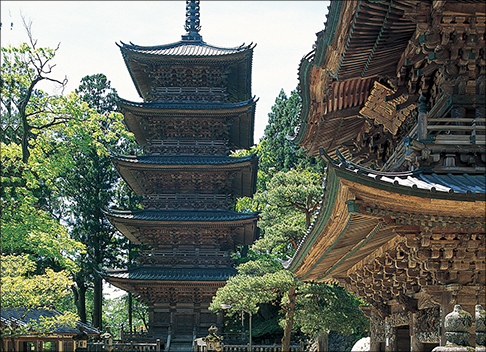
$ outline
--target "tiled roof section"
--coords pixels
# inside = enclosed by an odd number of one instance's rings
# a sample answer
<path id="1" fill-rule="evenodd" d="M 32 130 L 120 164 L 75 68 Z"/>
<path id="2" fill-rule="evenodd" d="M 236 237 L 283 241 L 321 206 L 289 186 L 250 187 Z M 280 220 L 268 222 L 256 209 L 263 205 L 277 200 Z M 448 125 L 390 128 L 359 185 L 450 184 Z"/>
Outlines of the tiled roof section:
<path id="1" fill-rule="evenodd" d="M 112 160 L 126 162 L 137 164 L 166 165 L 225 165 L 242 163 L 257 160 L 258 156 L 254 154 L 248 156 L 238 157 L 216 156 L 159 156 L 153 155 L 131 156 L 112 154 Z"/>
<path id="2" fill-rule="evenodd" d="M 418 169 L 412 172 L 381 172 L 369 169 L 345 160 L 338 150 L 338 154 L 342 160 L 341 162 L 330 158 L 320 147 L 321 155 L 324 155 L 333 165 L 376 180 L 396 186 L 401 186 L 417 190 L 424 190 L 432 192 L 455 194 L 486 194 L 486 174 L 476 174 L 472 175 L 466 174 L 443 174 L 429 173 Z"/>
<path id="3" fill-rule="evenodd" d="M 102 274 L 110 278 L 114 278 L 132 280 L 143 280 L 166 281 L 225 281 L 237 274 L 237 270 L 231 267 L 225 268 L 174 268 L 152 267 L 139 267 L 135 268 L 118 270 L 105 270 Z"/>
<path id="4" fill-rule="evenodd" d="M 231 48 L 223 48 L 209 45 L 202 41 L 180 41 L 178 42 L 164 45 L 154 46 L 140 46 L 132 43 L 128 44 L 121 42 L 122 46 L 118 45 L 123 52 L 131 52 L 149 55 L 160 56 L 173 56 L 196 57 L 223 56 L 242 52 L 253 49 L 252 44 L 248 45 L 243 44 L 237 47 Z"/>
<path id="5" fill-rule="evenodd" d="M 23 326 L 27 326 L 29 322 L 40 322 L 41 317 L 51 318 L 62 315 L 59 311 L 55 310 L 41 309 L 30 309 L 26 310 L 21 308 L 1 308 L 1 321 L 8 324 L 11 319 Z M 54 333 L 73 334 L 77 334 L 80 332 L 79 327 L 83 328 L 85 333 L 89 335 L 97 335 L 101 333 L 99 330 L 88 325 L 78 321 L 75 328 L 67 326 L 57 326 L 53 332 Z"/>
<path id="6" fill-rule="evenodd" d="M 441 175 L 433 173 L 429 174 L 419 173 L 415 175 L 411 175 L 399 177 L 392 174 L 388 175 L 378 175 L 372 172 L 363 175 L 398 186 L 410 187 L 408 188 L 427 190 L 433 192 L 460 193 L 464 194 L 483 193 L 484 195 L 486 186 L 485 181 L 485 175 L 470 175 L 466 174 L 462 175 L 452 175 L 454 174 Z"/>
<path id="7" fill-rule="evenodd" d="M 255 105 L 258 100 L 256 97 L 243 101 L 234 103 L 227 103 L 223 102 L 219 103 L 205 103 L 201 104 L 195 103 L 185 103 L 181 104 L 177 103 L 151 102 L 134 102 L 130 101 L 117 97 L 117 101 L 120 106 L 127 106 L 146 109 L 171 109 L 194 110 L 214 110 L 231 109 L 254 105 Z"/>
<path id="8" fill-rule="evenodd" d="M 147 210 L 129 211 L 108 210 L 107 215 L 117 218 L 136 220 L 154 221 L 197 222 L 218 222 L 246 220 L 256 219 L 258 215 L 258 212 L 250 213 L 240 213 L 232 211 L 220 210 L 222 211 L 181 211 L 183 210 L 173 211 Z"/>

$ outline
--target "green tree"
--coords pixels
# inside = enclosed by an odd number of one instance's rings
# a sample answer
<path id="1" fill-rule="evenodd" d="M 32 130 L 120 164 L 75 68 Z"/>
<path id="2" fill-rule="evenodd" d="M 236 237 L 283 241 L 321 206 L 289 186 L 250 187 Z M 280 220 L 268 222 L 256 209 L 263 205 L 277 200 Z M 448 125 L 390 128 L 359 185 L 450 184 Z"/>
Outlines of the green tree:
<path id="1" fill-rule="evenodd" d="M 296 279 L 294 274 L 283 269 L 277 258 L 286 259 L 292 256 L 316 212 L 322 195 L 322 176 L 311 168 L 275 172 L 266 184 L 266 190 L 257 192 L 252 200 L 242 204 L 246 207 L 260 209 L 261 218 L 258 224 L 262 234 L 248 252 L 246 258 L 239 258 L 238 275 L 230 279 L 224 288 L 219 289 L 209 309 L 216 311 L 221 309 L 220 304 L 229 304 L 240 309 L 257 313 L 262 304 L 277 304 L 282 310 L 280 323 L 283 330 L 282 343 L 282 350 L 289 350 L 291 332 L 298 330 L 306 334 L 332 330 L 348 334 L 366 331 L 367 320 L 358 308 L 359 303 L 354 296 L 347 293 L 340 287 L 322 283 L 302 282 Z"/>
<path id="2" fill-rule="evenodd" d="M 128 248 L 128 242 L 109 222 L 102 211 L 116 202 L 117 190 L 121 185 L 119 176 L 113 166 L 109 155 L 110 151 L 123 151 L 133 147 L 133 137 L 124 127 L 121 114 L 116 112 L 116 93 L 104 74 L 96 74 L 91 76 L 84 76 L 76 92 L 89 106 L 93 113 L 94 122 L 88 129 L 86 125 L 73 136 L 75 141 L 69 138 L 65 140 L 67 144 L 72 144 L 71 154 L 74 160 L 75 167 L 67 171 L 62 178 L 64 193 L 70 205 L 68 214 L 70 219 L 71 236 L 86 245 L 87 253 L 79 259 L 78 264 L 81 269 L 75 276 L 76 283 L 73 287 L 76 303 L 81 320 L 86 322 L 87 318 L 86 309 L 86 292 L 92 285 L 94 292 L 92 323 L 95 327 L 102 328 L 102 279 L 99 272 L 103 266 L 116 267 L 122 266 L 127 259 L 119 254 L 127 252 Z M 77 148 L 79 139 L 85 139 L 85 148 Z"/>
<path id="3" fill-rule="evenodd" d="M 37 88 L 40 82 L 47 81 L 59 84 L 62 89 L 67 83 L 67 79 L 60 80 L 52 77 L 53 66 L 52 61 L 59 46 L 55 49 L 37 47 L 37 41 L 32 38 L 31 24 L 23 21 L 26 29 L 30 44 L 24 43 L 17 47 L 10 46 L 2 48 L 2 72 L 0 84 L 1 95 L 2 127 L 6 124 L 12 124 L 20 129 L 22 160 L 26 165 L 30 156 L 30 144 L 34 142 L 37 133 L 61 124 L 65 124 L 70 117 L 65 115 L 60 115 L 52 112 L 52 107 L 56 105 L 56 99 L 44 93 Z"/>
<path id="4" fill-rule="evenodd" d="M 270 175 L 282 171 L 286 172 L 298 168 L 304 169 L 310 167 L 314 168 L 314 171 L 321 172 L 325 163 L 321 158 L 316 159 L 312 157 L 307 157 L 303 149 L 294 143 L 293 138 L 300 123 L 299 115 L 301 108 L 301 99 L 299 93 L 299 87 L 297 87 L 288 97 L 282 88 L 276 99 L 271 111 L 268 115 L 268 123 L 264 131 L 264 136 L 260 142 L 264 142 L 259 149 L 259 155 L 266 155 L 259 163 L 259 170 L 266 174 Z"/>
<path id="5" fill-rule="evenodd" d="M 321 176 L 308 168 L 304 170 L 291 170 L 287 172 L 280 171 L 274 175 L 267 185 L 267 191 L 258 191 L 253 198 L 260 206 L 261 212 L 258 224 L 264 235 L 253 245 L 253 250 L 275 254 L 284 259 L 293 255 L 305 231 L 310 225 L 313 216 L 318 207 L 322 192 Z"/>
<path id="6" fill-rule="evenodd" d="M 129 314 L 130 306 L 130 299 L 128 294 L 112 299 L 107 299 L 103 311 L 103 315 L 104 325 L 112 328 L 111 332 L 118 338 L 121 338 L 120 334 L 120 330 L 126 327 L 127 322 L 130 320 Z M 132 331 L 138 331 L 142 329 L 148 331 L 148 309 L 147 305 L 133 297 L 132 300 L 133 322 Z"/>
<path id="7" fill-rule="evenodd" d="M 22 324 L 18 322 L 19 317 L 24 318 L 29 310 L 41 307 L 52 308 L 50 307 L 58 306 L 69 293 L 69 288 L 71 284 L 70 275 L 69 271 L 65 270 L 57 272 L 49 268 L 46 269 L 44 274 L 35 274 L 37 264 L 26 255 L 3 255 L 0 264 L 1 283 L 2 291 L 0 303 L 7 318 L 7 322 L 2 322 L 2 329 L 0 329 L 0 336 L 1 340 L 10 339 L 26 334 L 29 330 L 34 328 L 39 332 L 48 332 L 53 330 L 57 326 L 75 326 L 77 316 L 71 312 L 65 312 L 64 314 L 54 317 L 42 319 L 35 327 L 34 323 Z"/>

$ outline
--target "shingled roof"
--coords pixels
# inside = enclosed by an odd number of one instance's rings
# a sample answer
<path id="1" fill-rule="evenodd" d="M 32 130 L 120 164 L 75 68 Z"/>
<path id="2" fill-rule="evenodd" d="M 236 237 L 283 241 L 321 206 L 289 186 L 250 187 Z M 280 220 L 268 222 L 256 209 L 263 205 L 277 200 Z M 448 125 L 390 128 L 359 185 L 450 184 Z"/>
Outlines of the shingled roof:
<path id="1" fill-rule="evenodd" d="M 3 308 L 0 310 L 1 314 L 1 319 L 2 323 L 8 326 L 14 320 L 18 325 L 27 327 L 29 323 L 39 324 L 41 322 L 41 318 L 54 318 L 62 315 L 63 314 L 54 309 L 44 309 L 40 308 L 36 309 L 12 308 Z M 53 333 L 75 335 L 79 333 L 81 328 L 87 335 L 98 335 L 102 333 L 99 330 L 77 320 L 75 328 L 68 326 L 56 326 L 52 332 Z"/>
<path id="2" fill-rule="evenodd" d="M 225 281 L 237 274 L 237 270 L 229 267 L 221 268 L 177 268 L 149 267 L 143 266 L 135 268 L 116 270 L 109 270 L 107 269 L 101 274 L 107 277 L 128 280 L 169 281 Z"/>

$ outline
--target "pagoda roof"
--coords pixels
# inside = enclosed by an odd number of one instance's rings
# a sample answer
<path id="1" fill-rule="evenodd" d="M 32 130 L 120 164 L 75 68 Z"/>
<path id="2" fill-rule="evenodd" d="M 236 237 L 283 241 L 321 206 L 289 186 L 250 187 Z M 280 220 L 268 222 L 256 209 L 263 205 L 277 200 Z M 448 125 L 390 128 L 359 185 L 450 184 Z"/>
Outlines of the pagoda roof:
<path id="1" fill-rule="evenodd" d="M 205 211 L 189 211 L 175 210 L 171 211 L 149 210 L 129 211 L 123 210 L 111 210 L 106 213 L 109 217 L 121 219 L 127 219 L 137 221 L 177 222 L 189 223 L 199 222 L 230 222 L 242 220 L 255 220 L 258 216 L 258 212 L 248 213 L 241 213 L 227 210 Z"/>
<path id="2" fill-rule="evenodd" d="M 204 111 L 213 110 L 232 110 L 244 108 L 255 105 L 258 100 L 255 96 L 250 99 L 238 102 L 205 103 L 172 103 L 160 101 L 152 102 L 133 102 L 118 97 L 117 102 L 121 108 L 131 107 L 141 109 L 141 111 L 150 112 L 153 110 L 157 110 L 159 114 L 164 114 L 167 112 L 159 110 L 178 110 L 180 113 L 193 114 L 195 109 Z"/>
<path id="3" fill-rule="evenodd" d="M 396 173 L 371 170 L 342 159 L 340 162 L 327 157 L 329 163 L 326 182 L 320 208 L 314 220 L 300 244 L 294 256 L 284 263 L 284 267 L 294 272 L 302 280 L 332 281 L 336 279 L 343 279 L 351 268 L 383 246 L 396 240 L 400 226 L 426 226 L 430 228 L 478 228 L 484 232 L 484 216 L 486 185 L 486 175 L 449 174 L 445 175 L 429 174 L 422 171 Z"/>
<path id="4" fill-rule="evenodd" d="M 104 211 L 105 215 L 115 227 L 131 241 L 138 244 L 146 242 L 144 238 L 140 238 L 139 228 L 184 226 L 185 227 L 191 227 L 196 226 L 200 228 L 230 227 L 235 228 L 235 232 L 234 242 L 237 244 L 251 244 L 255 239 L 257 232 L 257 228 L 256 223 L 258 219 L 258 212 L 246 213 L 240 213 L 228 210 L 198 211 L 176 210 L 135 210 L 133 211 L 108 209 Z"/>
<path id="5" fill-rule="evenodd" d="M 125 155 L 112 155 L 112 161 L 120 174 L 129 185 L 133 191 L 140 195 L 145 193 L 137 179 L 137 171 L 163 172 L 165 171 L 173 173 L 176 169 L 179 172 L 199 172 L 204 171 L 214 173 L 220 172 L 226 170 L 233 170 L 239 173 L 239 177 L 236 178 L 232 184 L 231 190 L 234 196 L 252 196 L 256 189 L 258 156 L 256 154 L 240 157 L 218 156 L 202 156 L 198 155 L 190 156 L 142 155 L 144 156 L 126 156 Z"/>
<path id="6" fill-rule="evenodd" d="M 113 278 L 125 280 L 150 281 L 225 281 L 237 274 L 237 270 L 231 267 L 221 268 L 201 268 L 197 267 L 193 268 L 172 268 L 148 266 L 141 266 L 136 268 L 124 269 L 105 269 L 102 274 L 106 279 Z"/>
<path id="7" fill-rule="evenodd" d="M 241 157 L 219 156 L 178 156 L 156 155 L 131 156 L 116 154 L 112 154 L 112 158 L 114 162 L 122 162 L 129 163 L 133 165 L 137 164 L 142 165 L 151 165 L 151 168 L 156 165 L 167 167 L 168 166 L 189 166 L 193 167 L 202 166 L 231 165 L 240 164 L 252 161 L 257 161 L 259 157 L 255 154 Z"/>
<path id="8" fill-rule="evenodd" d="M 237 67 L 240 72 L 240 89 L 244 89 L 244 95 L 251 96 L 251 73 L 253 49 L 255 45 L 243 45 L 232 48 L 222 48 L 210 45 L 201 40 L 183 40 L 172 44 L 153 46 L 140 46 L 132 43 L 128 44 L 123 43 L 119 46 L 128 70 L 139 94 L 145 100 L 150 100 L 148 95 L 153 89 L 150 76 L 146 69 L 146 64 L 164 65 L 181 64 L 199 64 L 216 65 L 229 63 Z"/>
<path id="9" fill-rule="evenodd" d="M 141 126 L 141 120 L 149 117 L 152 118 L 188 118 L 192 119 L 205 118 L 229 118 L 233 122 L 230 127 L 229 142 L 232 147 L 243 149 L 249 149 L 253 144 L 254 124 L 255 106 L 258 99 L 252 98 L 244 101 L 233 103 L 219 103 L 193 104 L 189 103 L 181 104 L 177 103 L 147 102 L 138 103 L 118 98 L 117 102 L 123 114 L 125 123 L 129 129 L 134 134 L 137 141 L 140 145 L 144 146 L 148 144 L 150 139 L 148 131 Z"/>
<path id="10" fill-rule="evenodd" d="M 121 42 L 121 45 L 117 44 L 124 55 L 134 55 L 150 57 L 181 58 L 191 58 L 189 59 L 205 57 L 228 57 L 237 54 L 249 52 L 256 46 L 252 43 L 248 45 L 243 44 L 239 46 L 228 48 L 215 46 L 208 44 L 201 40 L 183 40 L 165 45 L 149 46 L 143 46 L 130 43 L 128 44 Z"/>

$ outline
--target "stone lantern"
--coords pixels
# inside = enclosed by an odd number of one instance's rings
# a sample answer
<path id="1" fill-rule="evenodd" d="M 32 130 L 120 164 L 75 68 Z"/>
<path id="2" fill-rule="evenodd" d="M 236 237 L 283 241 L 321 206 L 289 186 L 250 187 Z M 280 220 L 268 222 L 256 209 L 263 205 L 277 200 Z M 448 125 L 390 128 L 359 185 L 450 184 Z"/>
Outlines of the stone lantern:
<path id="1" fill-rule="evenodd" d="M 455 305 L 453 311 L 445 316 L 444 322 L 446 345 L 444 346 L 435 347 L 432 351 L 435 352 L 467 352 L 474 351 L 474 347 L 470 347 L 468 342 L 470 335 L 468 331 L 472 325 L 472 316 L 459 305 Z"/>
<path id="2" fill-rule="evenodd" d="M 104 350 L 108 351 L 112 351 L 113 349 L 113 337 L 109 332 L 105 332 L 99 337 L 103 340 L 104 344 Z"/>
<path id="3" fill-rule="evenodd" d="M 72 338 L 75 340 L 75 351 L 78 352 L 87 351 L 87 349 L 88 335 L 84 332 L 84 328 L 83 327 L 79 327 L 80 332 Z"/>
<path id="4" fill-rule="evenodd" d="M 221 343 L 224 337 L 216 335 L 217 330 L 219 329 L 217 327 L 213 325 L 208 329 L 209 333 L 210 334 L 206 336 L 201 339 L 206 343 L 207 347 L 207 352 L 218 352 L 222 350 L 221 345 Z"/>

